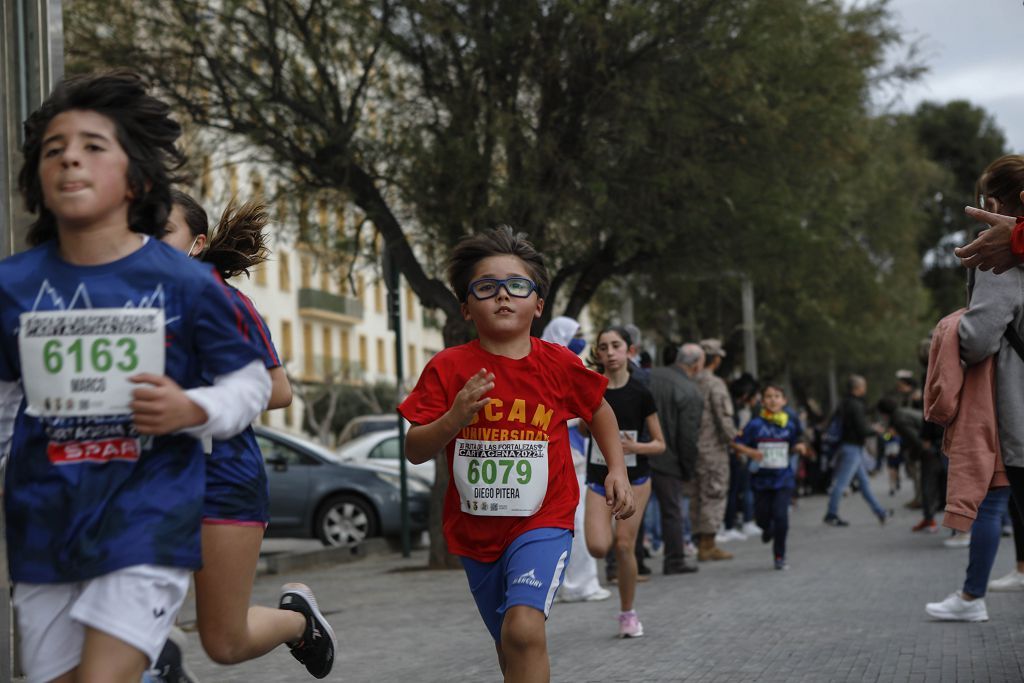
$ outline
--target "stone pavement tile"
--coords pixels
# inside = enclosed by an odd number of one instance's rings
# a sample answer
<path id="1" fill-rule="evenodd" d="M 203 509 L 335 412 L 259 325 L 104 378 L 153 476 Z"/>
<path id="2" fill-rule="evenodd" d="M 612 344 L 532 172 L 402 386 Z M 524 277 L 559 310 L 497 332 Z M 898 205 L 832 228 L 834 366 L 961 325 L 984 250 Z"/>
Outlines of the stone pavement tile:
<path id="1" fill-rule="evenodd" d="M 968 553 L 942 547 L 943 534 L 919 536 L 908 531 L 918 516 L 899 507 L 894 523 L 880 528 L 860 497 L 847 496 L 840 509 L 852 526 L 840 529 L 823 526 L 824 497 L 803 498 L 791 517 L 789 572 L 772 570 L 770 550 L 755 540 L 731 545 L 735 560 L 702 565 L 697 574 L 665 577 L 657 573 L 638 589 L 636 607 L 647 631 L 645 637 L 627 642 L 616 639 L 617 596 L 600 603 L 554 604 L 547 626 L 553 681 L 609 683 L 616 681 L 837 681 L 980 680 L 1020 680 L 1024 656 L 1024 594 L 990 594 L 987 599 L 991 621 L 977 625 L 929 621 L 923 604 L 943 598 L 963 582 Z M 500 679 L 492 643 L 478 615 L 461 571 L 424 571 L 425 553 L 417 552 L 412 559 L 381 557 L 279 577 L 261 577 L 254 588 L 253 603 L 274 606 L 280 583 L 298 579 L 311 585 L 339 635 L 337 665 L 329 680 L 358 682 L 405 681 L 495 681 Z M 195 633 L 189 632 L 188 662 L 203 682 L 248 683 L 309 680 L 284 648 L 235 667 L 219 667 L 205 659 Z M 1013 566 L 1013 542 L 1005 540 L 992 575 L 1000 576 Z M 182 615 L 186 623 L 195 613 L 190 604 Z"/>

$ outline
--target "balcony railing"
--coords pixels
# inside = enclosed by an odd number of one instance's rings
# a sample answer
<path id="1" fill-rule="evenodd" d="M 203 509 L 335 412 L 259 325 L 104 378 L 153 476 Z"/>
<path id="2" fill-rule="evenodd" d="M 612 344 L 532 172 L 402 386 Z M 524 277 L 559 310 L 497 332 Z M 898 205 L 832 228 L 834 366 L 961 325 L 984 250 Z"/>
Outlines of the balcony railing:
<path id="1" fill-rule="evenodd" d="M 337 295 L 319 289 L 307 288 L 299 288 L 298 293 L 298 306 L 300 315 L 310 317 L 318 317 L 342 322 L 357 323 L 363 319 L 363 303 L 356 299 Z"/>

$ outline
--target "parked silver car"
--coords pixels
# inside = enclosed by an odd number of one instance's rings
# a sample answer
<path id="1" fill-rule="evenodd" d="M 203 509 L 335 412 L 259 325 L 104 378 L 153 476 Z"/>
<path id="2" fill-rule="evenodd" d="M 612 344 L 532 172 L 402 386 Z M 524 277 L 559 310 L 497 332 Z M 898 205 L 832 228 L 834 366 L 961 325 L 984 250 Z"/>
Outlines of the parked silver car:
<path id="1" fill-rule="evenodd" d="M 400 481 L 394 470 L 367 464 L 342 463 L 333 452 L 314 442 L 283 432 L 260 426 L 253 426 L 262 453 L 270 487 L 270 521 L 267 536 L 309 537 L 318 538 L 328 546 L 350 546 L 372 536 L 399 536 L 401 527 Z M 410 529 L 414 534 L 428 528 L 430 486 L 419 477 L 408 476 Z"/>

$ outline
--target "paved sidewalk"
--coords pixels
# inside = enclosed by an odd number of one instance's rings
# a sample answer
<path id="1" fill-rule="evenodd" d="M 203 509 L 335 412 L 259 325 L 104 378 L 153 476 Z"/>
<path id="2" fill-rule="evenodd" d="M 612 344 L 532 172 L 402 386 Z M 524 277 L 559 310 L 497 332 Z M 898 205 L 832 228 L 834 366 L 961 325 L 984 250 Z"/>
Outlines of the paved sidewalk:
<path id="1" fill-rule="evenodd" d="M 919 535 L 908 532 L 918 515 L 901 507 L 907 496 L 880 499 L 898 508 L 892 523 L 881 528 L 859 496 L 845 498 L 841 514 L 853 523 L 848 529 L 823 526 L 824 497 L 802 498 L 791 516 L 789 571 L 773 571 L 770 550 L 756 539 L 728 544 L 736 560 L 702 565 L 698 574 L 665 577 L 657 573 L 638 589 L 637 608 L 647 635 L 627 642 L 616 639 L 617 595 L 602 603 L 556 604 L 547 625 L 553 681 L 587 682 L 592 681 L 1019 681 L 1024 679 L 1024 593 L 993 593 L 987 599 L 991 622 L 978 624 L 931 622 L 922 609 L 926 602 L 941 599 L 962 584 L 968 551 L 942 547 L 947 534 Z M 297 579 L 311 584 L 339 634 L 340 650 L 330 680 L 358 682 L 423 681 L 470 681 L 477 683 L 500 680 L 493 645 L 476 611 L 461 571 L 424 571 L 425 555 L 420 551 L 411 559 L 380 557 L 284 577 L 260 577 L 255 588 L 254 602 L 275 605 L 279 583 Z M 205 658 L 195 633 L 190 631 L 189 664 L 203 682 L 271 682 L 312 680 L 283 648 L 260 659 L 233 667 L 219 667 Z M 1000 576 L 1013 567 L 1013 541 L 1004 539 L 992 577 Z M 193 618 L 190 603 L 182 619 Z"/>

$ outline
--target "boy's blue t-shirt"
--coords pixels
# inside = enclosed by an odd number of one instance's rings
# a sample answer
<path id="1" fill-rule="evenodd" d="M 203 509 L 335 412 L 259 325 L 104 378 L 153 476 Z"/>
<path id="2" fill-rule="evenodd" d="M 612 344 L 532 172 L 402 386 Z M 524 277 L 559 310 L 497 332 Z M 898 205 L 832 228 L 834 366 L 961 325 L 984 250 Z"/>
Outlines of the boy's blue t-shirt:
<path id="1" fill-rule="evenodd" d="M 185 434 L 142 438 L 133 426 L 131 415 L 60 417 L 35 417 L 27 414 L 24 400 L 16 418 L 5 482 L 8 561 L 13 581 L 51 583 L 85 580 L 136 564 L 154 564 L 194 569 L 200 566 L 199 528 L 205 478 L 201 444 Z M 254 332 L 228 297 L 226 286 L 202 265 L 160 241 L 150 238 L 139 250 L 110 264 L 78 267 L 61 260 L 54 241 L 0 261 L 0 381 L 22 381 L 22 364 L 18 342 L 19 315 L 26 312 L 92 309 L 159 308 L 165 315 L 165 375 L 185 389 L 204 385 L 203 375 L 216 376 L 237 370 L 262 356 L 250 339 Z M 68 456 L 92 452 L 85 461 Z"/>
<path id="2" fill-rule="evenodd" d="M 796 445 L 802 431 L 800 421 L 791 416 L 785 428 L 758 415 L 750 420 L 742 432 L 737 438 L 737 442 L 752 448 L 759 449 L 774 443 L 785 447 L 788 452 Z M 795 474 L 787 459 L 787 464 L 784 468 L 772 469 L 761 467 L 751 474 L 751 489 L 756 490 L 778 490 L 796 487 Z"/>

